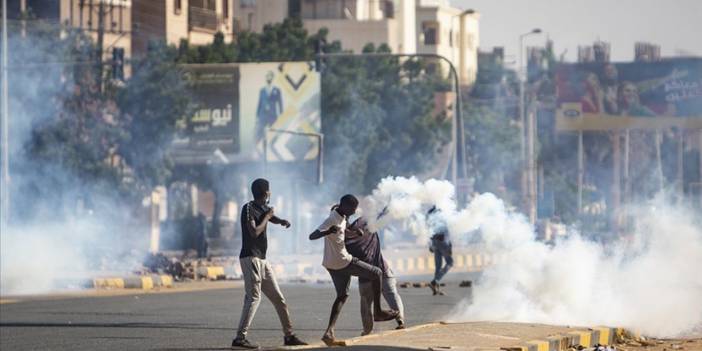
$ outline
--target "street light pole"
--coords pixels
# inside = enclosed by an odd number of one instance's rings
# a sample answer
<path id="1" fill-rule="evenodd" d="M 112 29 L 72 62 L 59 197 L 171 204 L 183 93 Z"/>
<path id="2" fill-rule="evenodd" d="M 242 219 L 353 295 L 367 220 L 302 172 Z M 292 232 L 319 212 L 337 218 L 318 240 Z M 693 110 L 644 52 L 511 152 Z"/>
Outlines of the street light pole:
<path id="1" fill-rule="evenodd" d="M 9 184 L 9 154 L 8 107 L 9 102 L 8 89 L 8 47 L 7 42 L 8 38 L 7 15 L 7 0 L 2 0 L 2 57 L 1 61 L 2 79 L 2 107 L 1 126 L 2 132 L 1 136 L 2 140 L 2 155 L 0 203 L 0 234 L 6 233 L 9 217 L 9 205 L 10 201 Z"/>
<path id="2" fill-rule="evenodd" d="M 326 57 L 347 57 L 352 58 L 357 57 L 361 58 L 378 57 L 418 57 L 438 59 L 447 62 L 454 79 L 454 83 L 456 94 L 456 98 L 455 102 L 456 108 L 456 113 L 454 117 L 453 129 L 454 149 L 452 182 L 456 187 L 457 191 L 456 195 L 458 199 L 462 198 L 458 192 L 457 180 L 467 178 L 467 172 L 465 162 L 465 139 L 463 133 L 464 129 L 463 127 L 462 110 L 460 86 L 458 73 L 452 62 L 447 58 L 441 55 L 428 53 L 402 54 L 384 53 L 366 53 L 362 54 L 346 53 L 318 53 L 317 56 L 319 62 Z"/>
<path id="3" fill-rule="evenodd" d="M 528 196 L 529 190 L 528 192 L 529 187 L 527 179 L 528 174 L 527 155 L 526 125 L 525 108 L 525 85 L 527 77 L 526 68 L 524 64 L 524 59 L 523 46 L 524 38 L 528 36 L 541 33 L 541 29 L 535 28 L 529 32 L 519 35 L 519 75 L 519 102 L 520 134 L 521 166 L 521 185 L 523 209 L 530 212 L 530 201 Z"/>

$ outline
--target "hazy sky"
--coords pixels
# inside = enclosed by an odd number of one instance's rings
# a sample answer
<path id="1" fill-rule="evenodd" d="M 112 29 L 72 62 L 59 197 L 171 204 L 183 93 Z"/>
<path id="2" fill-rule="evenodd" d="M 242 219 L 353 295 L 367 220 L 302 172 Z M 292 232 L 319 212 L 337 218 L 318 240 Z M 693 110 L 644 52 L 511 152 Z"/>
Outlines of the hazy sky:
<path id="1" fill-rule="evenodd" d="M 590 44 L 598 39 L 611 43 L 612 49 L 611 61 L 629 61 L 633 59 L 635 41 L 645 41 L 661 45 L 662 56 L 672 56 L 680 54 L 702 56 L 702 0 L 450 0 L 453 5 L 465 9 L 472 8 L 481 13 L 480 26 L 480 49 L 486 51 L 495 46 L 505 46 L 508 61 L 512 61 L 516 58 L 519 35 L 527 32 L 534 28 L 541 28 L 545 33 L 525 39 L 525 43 L 533 45 L 543 44 L 547 36 L 554 40 L 555 50 L 558 56 L 567 49 L 566 60 L 573 61 L 577 58 L 577 45 Z"/>

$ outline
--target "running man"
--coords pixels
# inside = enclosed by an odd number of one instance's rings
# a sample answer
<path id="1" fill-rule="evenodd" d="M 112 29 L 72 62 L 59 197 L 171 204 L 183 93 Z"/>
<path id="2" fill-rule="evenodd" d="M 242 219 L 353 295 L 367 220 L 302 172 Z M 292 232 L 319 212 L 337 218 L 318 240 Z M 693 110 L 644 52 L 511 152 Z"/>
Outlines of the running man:
<path id="1" fill-rule="evenodd" d="M 286 220 L 275 216 L 273 208 L 267 207 L 270 196 L 269 181 L 259 178 L 252 183 L 251 188 L 254 199 L 243 206 L 241 211 L 242 247 L 240 255 L 240 262 L 245 288 L 245 299 L 236 337 L 232 342 L 232 348 L 242 348 L 257 349 L 259 346 L 250 342 L 246 337 L 261 299 L 262 291 L 274 305 L 282 326 L 284 334 L 284 346 L 308 345 L 293 334 L 292 324 L 285 299 L 279 287 L 272 269 L 266 258 L 267 244 L 267 235 L 266 231 L 268 222 L 289 228 L 291 224 Z"/>
<path id="2" fill-rule="evenodd" d="M 345 244 L 347 249 L 352 256 L 356 257 L 365 262 L 373 265 L 381 269 L 383 273 L 383 278 L 382 293 L 389 307 L 394 310 L 398 311 L 398 315 L 395 319 L 398 325 L 396 329 L 405 329 L 403 303 L 397 289 L 394 274 L 382 255 L 380 239 L 377 232 L 371 233 L 368 228 L 365 219 L 360 218 L 350 225 L 345 233 Z M 359 277 L 359 289 L 361 314 L 363 326 L 363 330 L 362 335 L 367 335 L 372 332 L 374 323 L 371 311 L 371 307 L 373 303 L 373 291 L 372 282 L 367 279 Z"/>
<path id="3" fill-rule="evenodd" d="M 434 278 L 430 283 L 429 287 L 431 288 L 433 295 L 444 295 L 440 288 L 440 281 L 448 272 L 453 267 L 452 249 L 452 245 L 450 241 L 448 229 L 445 222 L 441 217 L 440 210 L 434 205 L 427 213 L 427 220 L 429 224 L 435 231 L 431 238 L 429 250 L 434 254 L 435 264 L 435 271 Z M 445 265 L 442 264 L 445 259 Z"/>
<path id="4" fill-rule="evenodd" d="M 342 346 L 343 343 L 335 339 L 334 330 L 335 324 L 348 297 L 349 286 L 352 276 L 362 277 L 371 280 L 373 285 L 374 321 L 385 321 L 395 319 L 399 312 L 391 310 L 387 311 L 381 309 L 382 278 L 383 274 L 381 269 L 364 262 L 350 255 L 346 249 L 344 240 L 348 217 L 354 214 L 358 206 L 358 200 L 352 195 L 344 195 L 341 199 L 339 204 L 333 207 L 328 217 L 317 230 L 310 234 L 309 239 L 314 240 L 324 237 L 324 248 L 323 265 L 330 274 L 336 290 L 336 298 L 332 306 L 328 326 L 322 338 L 328 346 Z"/>

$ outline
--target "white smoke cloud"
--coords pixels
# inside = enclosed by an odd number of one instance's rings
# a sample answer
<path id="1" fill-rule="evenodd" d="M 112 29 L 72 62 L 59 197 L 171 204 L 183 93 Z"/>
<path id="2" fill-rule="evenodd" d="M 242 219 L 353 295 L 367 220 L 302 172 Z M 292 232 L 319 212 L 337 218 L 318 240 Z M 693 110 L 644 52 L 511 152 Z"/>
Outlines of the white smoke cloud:
<path id="1" fill-rule="evenodd" d="M 575 231 L 552 247 L 536 240 L 535 231 L 523 215 L 507 209 L 503 201 L 490 193 L 477 196 L 464 209 L 457 209 L 453 203 L 453 188 L 448 182 L 432 180 L 423 183 L 413 178 L 385 178 L 370 197 L 363 201 L 364 213 L 378 215 L 387 204 L 387 214 L 374 224 L 378 229 L 392 222 L 407 222 L 415 235 L 428 235 L 433 229 L 423 219 L 426 209 L 434 205 L 439 207 L 453 237 L 480 232 L 485 250 L 506 257 L 501 263 L 488 267 L 480 280 L 474 286 L 473 299 L 462 301 L 448 319 L 455 321 L 494 320 L 589 326 L 604 325 L 630 328 L 651 336 L 666 337 L 683 335 L 702 325 L 702 277 L 697 266 L 702 260 L 702 229 L 696 221 L 700 215 L 682 206 L 668 203 L 662 195 L 646 205 L 633 209 L 637 224 L 631 238 L 604 245 L 584 238 Z"/>
<path id="2" fill-rule="evenodd" d="M 37 222 L 30 225 L 8 227 L 8 233 L 3 233 L 0 251 L 0 295 L 10 295 L 43 293 L 59 290 L 76 288 L 96 277 L 108 275 L 122 275 L 139 266 L 148 244 L 148 237 L 136 228 L 115 228 L 116 220 L 105 217 L 98 218 L 87 215 L 54 222 Z"/>

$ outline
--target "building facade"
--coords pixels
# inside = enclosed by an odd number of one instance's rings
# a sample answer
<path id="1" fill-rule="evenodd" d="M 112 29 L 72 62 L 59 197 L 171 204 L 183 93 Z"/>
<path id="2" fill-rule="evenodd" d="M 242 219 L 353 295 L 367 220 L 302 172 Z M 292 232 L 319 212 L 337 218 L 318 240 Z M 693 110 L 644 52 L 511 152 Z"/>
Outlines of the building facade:
<path id="1" fill-rule="evenodd" d="M 261 32 L 266 25 L 280 22 L 289 17 L 300 17 L 309 33 L 313 33 L 327 27 L 329 41 L 340 41 L 345 49 L 360 53 L 366 44 L 372 43 L 376 46 L 387 44 L 393 53 L 404 54 L 420 53 L 441 55 L 451 61 L 457 70 L 462 85 L 472 85 L 477 72 L 477 48 L 479 44 L 478 14 L 471 10 L 465 11 L 451 6 L 448 0 L 20 0 L 9 9 L 21 13 L 30 12 L 38 18 L 54 20 L 59 24 L 86 29 L 96 41 L 102 30 L 104 59 L 112 59 L 112 49 L 118 48 L 125 59 L 143 54 L 151 40 L 164 40 L 167 44 L 176 45 L 185 38 L 191 45 L 204 45 L 212 42 L 214 33 L 222 32 L 226 42 L 231 42 L 240 31 Z M 442 61 L 441 68 L 448 73 L 448 63 Z"/>
<path id="2" fill-rule="evenodd" d="M 134 31 L 132 37 L 135 53 L 140 54 L 145 51 L 149 41 L 154 40 L 163 40 L 170 45 L 178 45 L 181 40 L 185 39 L 192 45 L 204 45 L 212 42 L 214 34 L 218 32 L 224 33 L 225 42 L 230 42 L 234 39 L 237 24 L 233 17 L 235 12 L 234 5 L 237 0 L 132 0 L 132 13 L 134 25 Z"/>
<path id="3" fill-rule="evenodd" d="M 459 79 L 462 85 L 472 85 L 475 81 L 478 65 L 479 27 L 479 14 L 472 10 L 463 10 L 450 6 L 448 0 L 420 0 L 417 7 L 416 22 L 417 42 L 416 46 L 419 53 L 440 55 L 449 59 L 458 71 Z M 443 68 L 445 72 L 448 68 L 447 62 L 441 62 Z"/>
<path id="4" fill-rule="evenodd" d="M 421 53 L 441 55 L 449 59 L 456 68 L 462 85 L 471 85 L 475 80 L 477 72 L 477 50 L 479 42 L 479 32 L 478 28 L 479 16 L 475 11 L 465 11 L 451 6 L 448 0 L 252 0 L 236 0 L 234 17 L 242 30 L 261 31 L 266 24 L 279 22 L 288 17 L 298 17 L 302 19 L 305 27 L 312 34 L 325 27 L 329 30 L 328 38 L 332 41 L 337 40 L 341 42 L 344 49 L 359 53 L 366 44 L 373 43 L 376 47 L 381 44 L 387 44 L 393 53 L 408 54 Z M 442 61 L 441 68 L 448 73 L 448 63 Z"/>
<path id="5" fill-rule="evenodd" d="M 107 61 L 116 58 L 123 61 L 125 57 L 130 57 L 132 53 L 132 0 L 17 0 L 9 2 L 8 16 L 12 19 L 24 18 L 28 20 L 40 19 L 58 26 L 68 26 L 82 29 L 98 44 L 102 38 L 103 59 Z"/>

